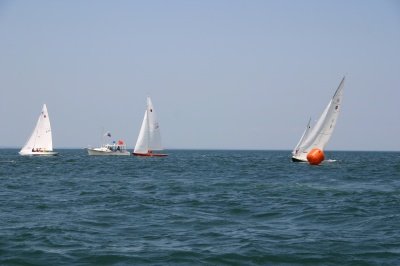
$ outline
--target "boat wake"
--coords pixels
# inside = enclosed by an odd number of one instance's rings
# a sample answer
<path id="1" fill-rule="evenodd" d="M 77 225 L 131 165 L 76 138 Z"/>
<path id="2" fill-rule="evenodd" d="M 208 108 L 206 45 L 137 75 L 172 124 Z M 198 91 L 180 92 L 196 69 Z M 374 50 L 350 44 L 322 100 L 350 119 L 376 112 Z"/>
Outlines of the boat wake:
<path id="1" fill-rule="evenodd" d="M 338 160 L 332 159 L 328 159 L 324 161 L 330 163 L 332 162 L 336 162 Z"/>
<path id="2" fill-rule="evenodd" d="M 16 161 L 14 160 L 2 160 L 4 161 L 0 161 L 0 163 L 16 163 Z"/>

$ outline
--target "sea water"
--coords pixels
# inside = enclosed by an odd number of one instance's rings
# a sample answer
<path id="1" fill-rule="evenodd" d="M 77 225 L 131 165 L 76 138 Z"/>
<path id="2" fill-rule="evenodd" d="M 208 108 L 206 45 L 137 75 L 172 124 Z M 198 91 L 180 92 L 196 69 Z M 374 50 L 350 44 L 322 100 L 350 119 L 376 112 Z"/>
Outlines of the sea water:
<path id="1" fill-rule="evenodd" d="M 148 158 L 128 156 L 114 157 L 88 156 L 84 150 L 58 150 L 61 155 L 53 157 L 24 157 L 17 154 L 18 150 L 4 149 L 0 151 L 0 265 L 400 265 L 400 152 L 326 152 L 327 161 L 319 166 L 290 162 L 290 151 L 236 151 L 170 150 L 166 158 Z"/>

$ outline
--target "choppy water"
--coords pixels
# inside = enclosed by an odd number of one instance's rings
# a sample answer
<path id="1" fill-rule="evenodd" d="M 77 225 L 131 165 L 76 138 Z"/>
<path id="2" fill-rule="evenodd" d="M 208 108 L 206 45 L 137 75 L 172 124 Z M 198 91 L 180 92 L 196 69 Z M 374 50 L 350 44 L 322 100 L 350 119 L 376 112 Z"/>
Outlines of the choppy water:
<path id="1" fill-rule="evenodd" d="M 60 157 L 22 157 L 17 155 L 17 150 L 0 150 L 0 265 L 238 265 L 400 265 L 400 153 L 378 152 L 328 152 L 327 157 L 337 160 L 316 167 L 301 163 L 292 163 L 288 151 L 169 151 L 170 156 L 166 158 L 112 157 L 88 157 L 83 150 L 60 150 Z"/>

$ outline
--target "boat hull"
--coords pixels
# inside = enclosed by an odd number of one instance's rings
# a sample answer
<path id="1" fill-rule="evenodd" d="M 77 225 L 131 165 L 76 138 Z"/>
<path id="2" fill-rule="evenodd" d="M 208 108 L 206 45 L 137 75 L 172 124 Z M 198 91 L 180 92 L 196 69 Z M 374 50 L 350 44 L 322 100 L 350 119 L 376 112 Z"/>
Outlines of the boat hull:
<path id="1" fill-rule="evenodd" d="M 46 151 L 48 152 L 19 152 L 20 155 L 25 156 L 54 156 L 58 155 L 58 152 L 50 151 Z"/>
<path id="2" fill-rule="evenodd" d="M 135 152 L 131 153 L 135 156 L 150 157 L 164 157 L 168 156 L 168 154 L 164 154 L 148 153 L 133 153 Z"/>
<path id="3" fill-rule="evenodd" d="M 95 156 L 129 156 L 130 154 L 130 152 L 126 151 L 105 151 L 87 148 L 88 155 Z"/>
<path id="4" fill-rule="evenodd" d="M 295 157 L 292 157 L 292 162 L 307 162 L 307 160 L 299 159 Z"/>

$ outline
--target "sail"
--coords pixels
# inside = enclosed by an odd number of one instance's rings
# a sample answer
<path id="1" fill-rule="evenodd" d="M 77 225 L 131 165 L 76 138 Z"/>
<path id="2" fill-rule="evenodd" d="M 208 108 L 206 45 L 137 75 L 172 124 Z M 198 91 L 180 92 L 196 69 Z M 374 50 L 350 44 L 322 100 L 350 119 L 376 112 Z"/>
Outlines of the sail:
<path id="1" fill-rule="evenodd" d="M 20 152 L 23 153 L 28 153 L 32 152 L 32 149 L 40 149 L 44 151 L 53 151 L 52 137 L 50 121 L 46 105 L 44 103 L 42 110 L 35 127 L 30 137 L 25 145 Z"/>
<path id="2" fill-rule="evenodd" d="M 147 99 L 147 106 L 137 141 L 135 146 L 134 153 L 147 153 L 150 151 L 158 150 L 162 150 L 161 137 L 160 129 L 155 110 L 151 101 L 150 96 Z"/>
<path id="3" fill-rule="evenodd" d="M 298 143 L 295 147 L 292 152 L 293 155 L 296 155 L 298 153 L 301 146 L 303 142 L 303 140 L 307 138 L 310 131 L 310 128 L 311 118 L 310 118 L 307 125 L 305 130 L 304 130 L 303 134 Z"/>
<path id="4" fill-rule="evenodd" d="M 144 117 L 139 134 L 134 150 L 134 153 L 147 153 L 148 151 L 148 142 L 149 136 L 148 131 L 149 133 L 148 126 L 148 120 L 147 111 L 146 109 L 144 116 Z"/>
<path id="5" fill-rule="evenodd" d="M 294 156 L 302 160 L 306 160 L 307 153 L 313 148 L 317 148 L 323 150 L 327 144 L 332 134 L 336 124 L 338 116 L 340 112 L 343 93 L 343 89 L 345 78 L 345 76 L 341 82 L 334 95 L 321 115 L 314 127 L 308 132 L 308 128 L 299 142 L 294 151 Z"/>
<path id="6" fill-rule="evenodd" d="M 159 125 L 155 111 L 151 100 L 149 96 L 147 99 L 147 105 L 148 121 L 149 127 L 148 125 L 149 135 L 149 147 L 148 145 L 149 150 L 163 150 L 163 148 L 161 142 L 161 134 Z"/>

